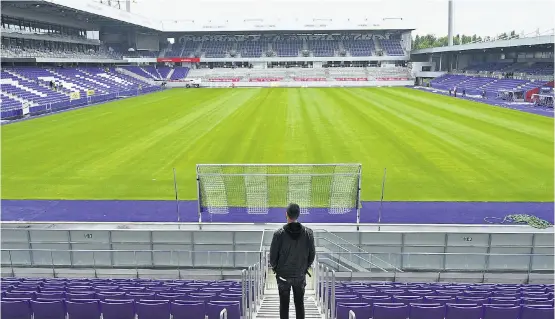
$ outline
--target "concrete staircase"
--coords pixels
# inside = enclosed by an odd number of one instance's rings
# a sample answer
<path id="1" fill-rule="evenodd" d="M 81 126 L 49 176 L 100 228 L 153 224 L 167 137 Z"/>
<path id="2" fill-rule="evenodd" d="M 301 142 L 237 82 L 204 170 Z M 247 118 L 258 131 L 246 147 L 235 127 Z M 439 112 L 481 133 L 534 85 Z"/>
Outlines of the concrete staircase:
<path id="1" fill-rule="evenodd" d="M 279 319 L 279 297 L 275 275 L 268 273 L 264 297 L 260 306 L 253 319 Z M 317 305 L 315 299 L 315 292 L 312 287 L 313 285 L 310 277 L 307 277 L 307 284 L 305 294 L 305 319 L 323 319 L 324 317 Z M 291 291 L 289 314 L 290 319 L 295 319 L 295 308 L 293 298 L 293 292 Z"/>

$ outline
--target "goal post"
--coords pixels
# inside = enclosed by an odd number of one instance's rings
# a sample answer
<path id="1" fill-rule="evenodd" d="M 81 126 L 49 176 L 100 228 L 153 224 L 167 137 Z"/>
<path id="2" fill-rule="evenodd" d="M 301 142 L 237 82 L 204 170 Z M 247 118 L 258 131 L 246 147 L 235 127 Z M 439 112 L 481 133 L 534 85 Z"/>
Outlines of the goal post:
<path id="1" fill-rule="evenodd" d="M 328 220 L 334 222 L 333 216 L 349 214 L 356 215 L 350 222 L 359 222 L 360 212 L 361 164 L 198 164 L 196 168 L 197 177 L 199 222 L 202 222 L 202 215 L 207 213 L 211 222 L 214 215 L 228 215 L 225 219 L 229 221 L 234 221 L 234 216 L 240 216 L 261 222 L 270 222 L 271 218 L 265 218 L 264 215 L 271 215 L 277 210 L 283 212 L 289 203 L 297 203 L 301 208 L 301 215 L 318 215 L 318 221 Z M 305 216 L 302 220 L 316 220 Z"/>

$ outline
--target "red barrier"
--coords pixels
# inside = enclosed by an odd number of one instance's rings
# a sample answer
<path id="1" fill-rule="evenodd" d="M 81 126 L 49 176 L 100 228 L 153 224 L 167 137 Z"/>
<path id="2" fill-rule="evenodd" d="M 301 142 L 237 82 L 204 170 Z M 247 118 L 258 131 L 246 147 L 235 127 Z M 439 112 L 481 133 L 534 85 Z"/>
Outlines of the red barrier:
<path id="1" fill-rule="evenodd" d="M 294 81 L 305 81 L 309 82 L 310 80 L 310 82 L 315 81 L 313 82 L 323 81 L 327 81 L 327 79 L 325 78 L 294 78 Z"/>
<path id="2" fill-rule="evenodd" d="M 239 82 L 240 80 L 240 78 L 210 78 L 206 81 L 211 82 Z"/>
<path id="3" fill-rule="evenodd" d="M 409 80 L 408 78 L 396 77 L 387 77 L 383 78 L 378 78 L 375 80 L 380 81 L 405 81 Z"/>
<path id="4" fill-rule="evenodd" d="M 171 57 L 167 58 L 157 58 L 157 62 L 161 63 L 168 62 L 178 63 L 183 62 L 197 63 L 200 62 L 200 58 L 192 58 L 174 57 Z"/>
<path id="5" fill-rule="evenodd" d="M 366 78 L 335 78 L 335 80 L 340 81 L 368 81 L 368 79 Z"/>
<path id="6" fill-rule="evenodd" d="M 253 82 L 275 82 L 280 81 L 283 79 L 281 78 L 252 78 L 248 81 Z"/>

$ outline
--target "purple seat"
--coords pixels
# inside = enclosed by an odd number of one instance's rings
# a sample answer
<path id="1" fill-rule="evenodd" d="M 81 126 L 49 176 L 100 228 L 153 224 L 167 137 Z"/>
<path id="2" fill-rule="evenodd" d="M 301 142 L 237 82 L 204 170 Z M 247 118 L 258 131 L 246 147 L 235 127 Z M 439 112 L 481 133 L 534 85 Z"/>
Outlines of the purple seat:
<path id="1" fill-rule="evenodd" d="M 144 299 L 149 300 L 154 300 L 155 298 L 155 293 L 141 292 L 129 292 L 128 294 L 127 292 L 127 297 L 134 300 L 136 302 Z M 167 300 L 169 299 L 161 298 L 159 299 L 163 299 Z"/>
<path id="2" fill-rule="evenodd" d="M 17 300 L 11 301 L 1 300 L 0 305 L 0 318 L 7 319 L 31 319 L 32 313 L 29 300 Z"/>
<path id="3" fill-rule="evenodd" d="M 554 312 L 554 308 L 552 307 L 536 307 L 527 305 L 523 305 L 522 307 L 520 319 L 553 319 L 555 314 Z"/>
<path id="4" fill-rule="evenodd" d="M 420 303 L 423 301 L 423 297 L 421 296 L 394 296 L 393 298 L 393 302 L 396 303 L 402 303 L 406 305 L 408 305 L 411 303 Z"/>
<path id="5" fill-rule="evenodd" d="M 518 319 L 520 312 L 520 306 L 500 306 L 485 304 L 487 305 L 483 305 L 483 311 L 484 311 L 482 319 Z"/>
<path id="6" fill-rule="evenodd" d="M 174 319 L 205 319 L 205 305 L 204 301 L 193 301 L 195 302 L 187 301 L 183 301 L 177 300 L 171 303 L 171 313 Z"/>
<path id="7" fill-rule="evenodd" d="M 456 300 L 455 297 L 447 296 L 439 296 L 433 295 L 435 296 L 425 296 L 423 302 L 427 304 L 438 304 L 445 305 L 448 303 L 455 303 Z"/>
<path id="8" fill-rule="evenodd" d="M 96 292 L 115 292 L 119 291 L 119 287 L 118 286 L 114 286 L 110 285 L 111 286 L 106 286 L 102 285 L 104 286 L 97 286 L 93 287 L 93 290 Z"/>
<path id="9" fill-rule="evenodd" d="M 473 304 L 469 305 L 461 304 L 447 304 L 446 315 L 445 319 L 480 319 L 482 314 L 482 306 L 475 305 Z"/>
<path id="10" fill-rule="evenodd" d="M 145 288 L 145 292 L 152 292 L 156 293 L 173 292 L 173 289 L 175 288 L 163 286 L 149 286 Z"/>
<path id="11" fill-rule="evenodd" d="M 489 303 L 492 304 L 504 304 L 516 306 L 520 305 L 520 300 L 512 297 L 490 297 L 489 299 Z"/>
<path id="12" fill-rule="evenodd" d="M 216 297 L 216 294 L 214 293 L 192 293 L 188 295 L 190 300 L 204 301 L 205 303 Z"/>
<path id="13" fill-rule="evenodd" d="M 418 304 L 414 303 L 410 305 L 409 318 L 414 319 L 444 319 L 445 315 L 445 305 L 437 304 Z"/>
<path id="14" fill-rule="evenodd" d="M 42 299 L 63 299 L 66 297 L 64 292 L 57 291 L 57 292 L 51 291 L 53 292 L 37 292 L 35 295 L 37 299 L 41 298 Z"/>
<path id="15" fill-rule="evenodd" d="M 112 299 L 127 299 L 126 297 L 126 293 L 122 292 L 100 292 L 96 294 L 97 298 L 101 300 Z"/>
<path id="16" fill-rule="evenodd" d="M 456 297 L 456 303 L 459 304 L 471 304 L 482 305 L 489 302 L 489 298 L 485 297 L 475 297 L 463 296 L 459 296 L 461 297 Z"/>
<path id="17" fill-rule="evenodd" d="M 132 299 L 127 301 L 120 301 L 116 302 L 104 301 L 100 301 L 100 306 L 102 314 L 103 319 L 134 319 L 135 315 L 134 302 Z"/>
<path id="18" fill-rule="evenodd" d="M 165 301 L 157 300 L 156 303 L 150 303 L 136 302 L 136 310 L 138 319 L 170 319 L 170 305 L 169 301 Z"/>
<path id="19" fill-rule="evenodd" d="M 223 309 L 227 309 L 227 319 L 240 319 L 241 315 L 240 310 L 240 301 L 212 301 L 207 303 L 206 309 L 207 319 L 220 319 L 220 314 Z"/>
<path id="20" fill-rule="evenodd" d="M 409 314 L 409 306 L 403 304 L 397 303 L 375 303 L 373 306 L 373 312 L 372 319 L 404 319 L 408 318 Z"/>
<path id="21" fill-rule="evenodd" d="M 6 298 L 20 298 L 35 299 L 35 292 L 31 291 L 16 291 L 14 290 L 10 292 L 6 292 Z"/>
<path id="22" fill-rule="evenodd" d="M 375 296 L 361 296 L 361 302 L 370 303 L 368 304 L 373 305 L 375 303 L 388 303 L 392 301 L 392 298 L 389 296 L 382 295 L 379 295 Z"/>
<path id="23" fill-rule="evenodd" d="M 175 300 L 186 300 L 188 299 L 188 295 L 183 293 L 160 293 L 155 295 L 155 299 L 162 300 L 168 300 L 171 302 Z"/>
<path id="24" fill-rule="evenodd" d="M 40 288 L 40 292 L 50 292 L 55 291 L 53 292 L 61 291 L 65 292 L 66 291 L 66 287 L 65 286 L 57 285 L 49 285 Z"/>
<path id="25" fill-rule="evenodd" d="M 540 305 L 553 306 L 553 299 L 549 300 L 546 298 L 521 298 L 521 304 L 524 305 Z"/>
<path id="26" fill-rule="evenodd" d="M 356 318 L 370 318 L 372 314 L 371 311 L 371 305 L 367 303 L 337 303 L 337 310 L 336 314 L 338 319 L 349 319 L 349 311 L 352 310 L 355 314 Z"/>
<path id="27" fill-rule="evenodd" d="M 31 300 L 31 308 L 33 312 L 33 319 L 61 319 L 65 318 L 66 311 L 65 309 L 65 305 L 64 301 L 60 300 L 43 301 Z"/>
<path id="28" fill-rule="evenodd" d="M 488 291 L 478 290 L 466 290 L 465 292 L 464 290 L 464 295 L 470 297 L 488 297 L 492 295 L 492 292 Z"/>
<path id="29" fill-rule="evenodd" d="M 94 299 L 96 298 L 96 294 L 93 292 L 88 292 L 82 291 L 84 292 L 72 293 L 66 293 L 66 298 L 69 300 L 90 299 Z"/>
<path id="30" fill-rule="evenodd" d="M 178 287 L 180 288 L 173 288 L 173 292 L 176 293 L 182 293 L 180 294 L 187 293 L 191 293 L 198 292 L 198 288 L 190 288 L 188 287 L 184 288 Z"/>
<path id="31" fill-rule="evenodd" d="M 434 293 L 432 290 L 428 290 L 420 289 L 418 290 L 408 290 L 408 294 L 416 296 L 420 296 L 424 297 L 425 296 L 434 295 Z"/>
<path id="32" fill-rule="evenodd" d="M 452 297 L 461 296 L 463 293 L 461 291 L 457 290 L 436 290 L 437 295 L 440 296 L 454 296 Z"/>
<path id="33" fill-rule="evenodd" d="M 99 304 L 99 300 L 77 300 L 75 301 L 66 301 L 67 312 L 69 317 L 67 319 L 99 319 L 101 315 Z"/>
<path id="34" fill-rule="evenodd" d="M 68 288 L 67 286 L 67 291 L 70 292 L 90 291 L 93 289 L 92 286 L 69 286 Z"/>
<path id="35" fill-rule="evenodd" d="M 382 292 L 382 294 L 388 295 L 392 297 L 395 295 L 401 295 L 405 293 L 407 291 L 403 289 L 384 289 L 380 291 Z"/>

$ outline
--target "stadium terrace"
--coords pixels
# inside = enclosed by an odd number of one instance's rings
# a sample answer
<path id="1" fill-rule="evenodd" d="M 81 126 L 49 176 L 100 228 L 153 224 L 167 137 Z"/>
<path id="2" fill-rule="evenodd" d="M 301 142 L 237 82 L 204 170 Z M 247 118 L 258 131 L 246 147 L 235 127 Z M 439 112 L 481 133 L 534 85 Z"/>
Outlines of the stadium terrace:
<path id="1" fill-rule="evenodd" d="M 277 281 L 267 261 L 273 232 L 285 222 L 285 207 L 294 202 L 300 206 L 299 221 L 313 229 L 317 255 L 306 282 L 306 319 L 545 319 L 554 317 L 554 217 L 553 30 L 453 44 L 453 1 L 448 1 L 449 32 L 446 46 L 422 48 L 413 39 L 415 27 L 401 18 L 347 19 L 190 19 L 192 12 L 183 12 L 183 20 L 159 21 L 134 14 L 134 0 L 1 1 L 1 81 L 0 100 L 2 140 L 1 255 L 1 319 L 73 319 L 181 319 L 259 319 L 279 317 Z"/>

